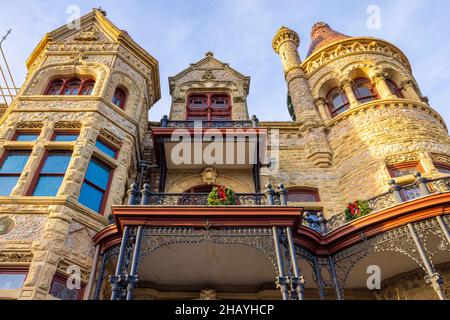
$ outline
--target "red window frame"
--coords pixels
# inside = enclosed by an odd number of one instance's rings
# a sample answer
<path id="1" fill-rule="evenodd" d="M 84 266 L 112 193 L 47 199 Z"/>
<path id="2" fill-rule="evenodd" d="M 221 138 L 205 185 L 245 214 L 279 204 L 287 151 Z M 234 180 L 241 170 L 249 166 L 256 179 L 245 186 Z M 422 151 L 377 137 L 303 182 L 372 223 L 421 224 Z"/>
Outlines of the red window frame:
<path id="1" fill-rule="evenodd" d="M 55 129 L 53 132 L 50 140 L 54 142 L 55 142 L 56 137 L 59 135 L 78 135 L 80 134 L 80 130 L 76 129 Z"/>
<path id="2" fill-rule="evenodd" d="M 104 161 L 103 161 L 97 157 L 93 156 L 90 161 L 88 165 L 93 161 L 96 161 L 102 165 L 107 166 L 110 170 L 110 172 L 106 188 L 106 190 L 104 190 L 93 183 L 86 179 L 87 171 L 84 177 L 82 185 L 86 183 L 92 187 L 102 192 L 103 192 L 103 196 L 102 201 L 100 205 L 100 209 L 98 213 L 103 216 L 105 210 L 107 201 L 109 196 L 111 186 L 115 170 L 109 165 Z"/>
<path id="3" fill-rule="evenodd" d="M 372 101 L 377 100 L 380 98 L 376 89 L 367 78 L 358 78 L 354 80 L 353 90 L 358 102 L 363 103 L 369 102 Z M 361 88 L 359 87 L 364 87 L 368 89 L 371 93 L 371 95 L 366 96 L 362 96 L 357 88 Z"/>
<path id="4" fill-rule="evenodd" d="M 444 173 L 439 170 L 440 168 L 450 172 L 450 166 L 449 164 L 439 163 L 434 163 L 434 165 L 437 171 L 443 174 L 450 174 L 450 173 Z"/>
<path id="5" fill-rule="evenodd" d="M 349 101 L 346 94 L 340 88 L 336 87 L 335 87 L 328 92 L 327 97 L 328 106 L 333 118 L 349 109 L 350 105 Z M 334 103 L 332 96 L 337 93 L 339 93 L 343 101 L 345 103 L 339 106 L 335 106 Z"/>
<path id="6" fill-rule="evenodd" d="M 125 90 L 119 87 L 115 90 L 113 97 L 113 101 L 112 99 L 113 104 L 124 110 L 125 110 L 125 108 L 128 96 Z M 118 102 L 120 103 L 117 103 Z"/>
<path id="7" fill-rule="evenodd" d="M 314 201 L 309 201 L 312 203 L 321 201 L 318 190 L 317 189 L 309 188 L 299 188 L 293 187 L 295 188 L 289 188 L 287 189 L 288 193 L 288 202 L 309 202 L 307 201 L 293 201 L 290 197 L 293 195 L 298 194 L 302 194 L 314 197 Z"/>
<path id="8" fill-rule="evenodd" d="M 100 136 L 98 136 L 97 139 L 97 141 L 99 141 L 108 147 L 115 151 L 114 159 L 117 159 L 120 152 L 120 149 L 115 145 L 106 140 L 104 137 Z"/>
<path id="9" fill-rule="evenodd" d="M 5 150 L 1 156 L 0 157 L 0 169 L 4 164 L 4 163 L 8 157 L 9 154 L 15 152 L 29 152 L 29 156 L 30 158 L 32 150 L 18 150 L 14 149 L 16 150 Z M 23 174 L 21 173 L 0 173 L 0 176 L 7 177 L 18 177 L 19 180 L 21 178 L 19 177 Z M 29 162 L 29 158 L 28 159 Z"/>
<path id="10" fill-rule="evenodd" d="M 396 83 L 390 79 L 386 79 L 386 82 L 391 92 L 399 98 L 404 98 L 404 97 L 401 91 L 398 87 Z"/>
<path id="11" fill-rule="evenodd" d="M 26 194 L 26 196 L 33 196 L 33 194 L 36 188 L 42 174 L 41 173 L 44 166 L 50 154 L 55 153 L 67 153 L 72 152 L 72 157 L 73 155 L 73 151 L 67 150 L 46 150 L 42 159 L 36 171 L 29 188 Z M 61 177 L 65 178 L 66 172 L 63 174 L 59 173 L 57 174 L 53 173 L 49 174 L 43 174 L 46 176 L 57 177 Z"/>
<path id="12" fill-rule="evenodd" d="M 189 121 L 197 120 L 208 121 L 220 120 L 223 121 L 232 121 L 232 103 L 230 95 L 225 93 L 193 93 L 188 95 L 186 109 L 186 120 Z M 224 108 L 219 108 L 213 105 L 213 101 L 218 98 L 222 98 L 227 100 L 227 106 Z M 192 100 L 196 98 L 201 99 L 205 101 L 205 104 L 201 107 L 192 107 Z"/>
<path id="13" fill-rule="evenodd" d="M 41 132 L 41 129 L 17 129 L 14 134 L 11 138 L 11 141 L 17 141 L 18 136 L 22 135 L 23 134 L 29 134 L 38 135 L 38 139 Z"/>
<path id="14" fill-rule="evenodd" d="M 29 272 L 29 268 L 24 267 L 10 268 L 6 267 L 2 267 L 1 269 L 0 267 L 0 275 L 2 274 L 21 275 L 25 275 L 24 284 L 25 282 Z M 22 285 L 23 287 L 23 284 Z"/>
<path id="15" fill-rule="evenodd" d="M 53 287 L 54 283 L 56 282 L 65 286 L 67 285 L 67 281 L 69 277 L 65 275 L 61 275 L 60 273 L 56 273 L 53 278 L 51 283 L 50 290 L 50 294 L 51 294 Z M 76 300 L 77 301 L 83 300 L 84 296 L 85 288 L 86 290 L 86 285 L 82 283 L 81 282 L 81 287 L 78 291 L 77 297 Z"/>
<path id="16" fill-rule="evenodd" d="M 83 95 L 87 96 L 92 94 L 93 89 L 95 85 L 95 80 L 91 78 L 86 78 L 73 77 L 69 78 L 60 78 L 54 79 L 50 82 L 45 91 L 44 95 L 61 96 L 79 95 Z M 70 90 L 71 94 L 63 94 L 69 87 L 70 83 L 76 81 L 80 82 L 79 86 L 75 86 Z M 58 90 L 54 90 L 55 83 L 61 83 L 61 88 Z M 77 94 L 73 94 L 74 90 L 78 90 Z"/>
<path id="17" fill-rule="evenodd" d="M 423 173 L 425 172 L 424 169 L 420 163 L 421 162 L 404 162 L 406 163 L 402 163 L 389 166 L 388 168 L 391 178 L 398 178 L 402 176 L 397 176 L 395 172 L 396 170 L 407 169 L 416 169 L 417 172 Z"/>

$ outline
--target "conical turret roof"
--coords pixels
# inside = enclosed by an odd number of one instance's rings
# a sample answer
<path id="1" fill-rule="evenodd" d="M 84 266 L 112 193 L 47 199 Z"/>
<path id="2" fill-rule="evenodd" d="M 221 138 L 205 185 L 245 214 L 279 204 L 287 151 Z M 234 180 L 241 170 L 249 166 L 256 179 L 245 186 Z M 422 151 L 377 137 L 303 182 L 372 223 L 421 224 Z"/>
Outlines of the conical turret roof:
<path id="1" fill-rule="evenodd" d="M 351 38 L 351 37 L 338 32 L 332 29 L 327 23 L 321 22 L 316 22 L 312 28 L 311 35 L 311 43 L 308 55 L 309 56 L 324 47 L 334 42 L 346 39 Z"/>

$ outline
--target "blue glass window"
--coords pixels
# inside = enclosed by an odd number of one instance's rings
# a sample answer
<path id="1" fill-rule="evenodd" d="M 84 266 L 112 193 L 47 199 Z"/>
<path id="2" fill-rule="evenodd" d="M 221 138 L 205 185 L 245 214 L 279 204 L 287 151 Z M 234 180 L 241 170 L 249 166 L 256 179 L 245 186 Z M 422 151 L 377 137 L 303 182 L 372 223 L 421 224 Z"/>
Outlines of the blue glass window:
<path id="1" fill-rule="evenodd" d="M 0 290 L 13 290 L 22 288 L 22 287 L 27 275 L 26 273 L 1 273 L 0 271 Z"/>
<path id="2" fill-rule="evenodd" d="M 39 174 L 39 178 L 33 193 L 33 196 L 56 196 L 61 185 L 67 170 L 71 158 L 72 152 L 52 152 L 49 153 L 41 170 Z"/>
<path id="3" fill-rule="evenodd" d="M 80 193 L 79 202 L 94 211 L 100 213 L 106 195 L 111 174 L 111 168 L 110 168 L 98 160 L 96 159 L 92 159 L 88 167 L 85 179 Z"/>
<path id="4" fill-rule="evenodd" d="M 3 162 L 0 168 L 0 196 L 6 196 L 10 195 L 12 190 L 15 186 L 28 160 L 30 155 L 30 151 L 11 151 L 6 154 Z"/>
<path id="5" fill-rule="evenodd" d="M 15 141 L 35 141 L 38 139 L 39 135 L 38 133 L 18 133 L 15 138 Z"/>
<path id="6" fill-rule="evenodd" d="M 79 136 L 78 134 L 60 133 L 56 133 L 53 139 L 53 141 L 62 142 L 76 142 Z"/>
<path id="7" fill-rule="evenodd" d="M 111 147 L 110 147 L 101 141 L 99 140 L 97 140 L 96 145 L 96 147 L 108 155 L 114 158 L 116 157 L 117 151 L 117 150 Z"/>

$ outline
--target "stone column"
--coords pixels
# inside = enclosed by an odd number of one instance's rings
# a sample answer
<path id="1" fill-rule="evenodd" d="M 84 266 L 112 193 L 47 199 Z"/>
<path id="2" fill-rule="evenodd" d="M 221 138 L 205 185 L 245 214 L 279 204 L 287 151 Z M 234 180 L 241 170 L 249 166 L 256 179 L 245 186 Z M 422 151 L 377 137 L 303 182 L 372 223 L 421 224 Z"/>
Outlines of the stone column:
<path id="1" fill-rule="evenodd" d="M 375 86 L 377 91 L 380 96 L 381 99 L 397 99 L 397 97 L 391 90 L 386 81 L 387 74 L 383 72 L 378 72 L 373 75 L 371 80 Z"/>
<path id="2" fill-rule="evenodd" d="M 318 98 L 314 101 L 317 108 L 321 117 L 324 122 L 328 122 L 332 118 L 329 110 L 327 104 L 326 100 L 322 98 Z"/>
<path id="3" fill-rule="evenodd" d="M 304 127 L 317 127 L 322 125 L 322 122 L 319 113 L 316 108 L 307 77 L 301 67 L 302 62 L 299 55 L 298 50 L 300 43 L 300 38 L 296 32 L 285 27 L 282 27 L 276 35 L 273 41 L 273 47 L 276 53 L 280 56 L 293 105 L 296 117 L 296 121 Z"/>
<path id="4" fill-rule="evenodd" d="M 417 90 L 416 91 L 416 86 L 413 80 L 411 79 L 407 79 L 401 83 L 400 88 L 399 88 L 404 96 L 412 100 L 422 101 L 421 94 L 420 96 Z"/>
<path id="5" fill-rule="evenodd" d="M 350 108 L 355 108 L 359 106 L 359 103 L 355 94 L 353 90 L 353 81 L 350 79 L 345 79 L 343 80 L 342 80 L 340 85 L 342 90 L 344 91 L 346 95 L 350 105 Z"/>

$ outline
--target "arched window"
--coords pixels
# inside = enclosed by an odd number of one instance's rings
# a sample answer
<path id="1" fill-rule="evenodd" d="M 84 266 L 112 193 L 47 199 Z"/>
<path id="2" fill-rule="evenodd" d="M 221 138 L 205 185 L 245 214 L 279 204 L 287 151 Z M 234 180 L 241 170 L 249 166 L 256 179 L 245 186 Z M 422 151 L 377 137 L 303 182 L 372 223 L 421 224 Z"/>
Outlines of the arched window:
<path id="1" fill-rule="evenodd" d="M 386 79 L 386 82 L 391 92 L 399 98 L 403 98 L 403 95 L 400 90 L 397 86 L 392 80 L 388 79 Z"/>
<path id="2" fill-rule="evenodd" d="M 59 79 L 51 82 L 47 90 L 46 95 L 60 95 L 64 84 L 64 81 Z"/>
<path id="3" fill-rule="evenodd" d="M 67 78 L 63 79 L 59 78 L 52 81 L 51 82 L 46 90 L 45 95 L 91 95 L 93 91 L 95 85 L 95 81 L 91 79 Z"/>
<path id="4" fill-rule="evenodd" d="M 334 117 L 344 112 L 349 109 L 349 103 L 347 97 L 344 92 L 343 92 L 338 88 L 334 88 L 328 93 L 327 98 L 330 110 L 333 116 Z"/>
<path id="5" fill-rule="evenodd" d="M 123 109 L 124 109 L 126 101 L 127 96 L 124 90 L 120 88 L 116 88 L 112 101 L 114 104 Z"/>
<path id="6" fill-rule="evenodd" d="M 359 103 L 365 103 L 378 99 L 378 96 L 370 81 L 364 78 L 359 78 L 354 81 L 354 92 L 357 99 Z"/>
<path id="7" fill-rule="evenodd" d="M 320 202 L 320 199 L 319 194 L 317 189 L 303 188 L 288 188 L 288 202 L 298 202 L 296 203 L 305 202 Z"/>

